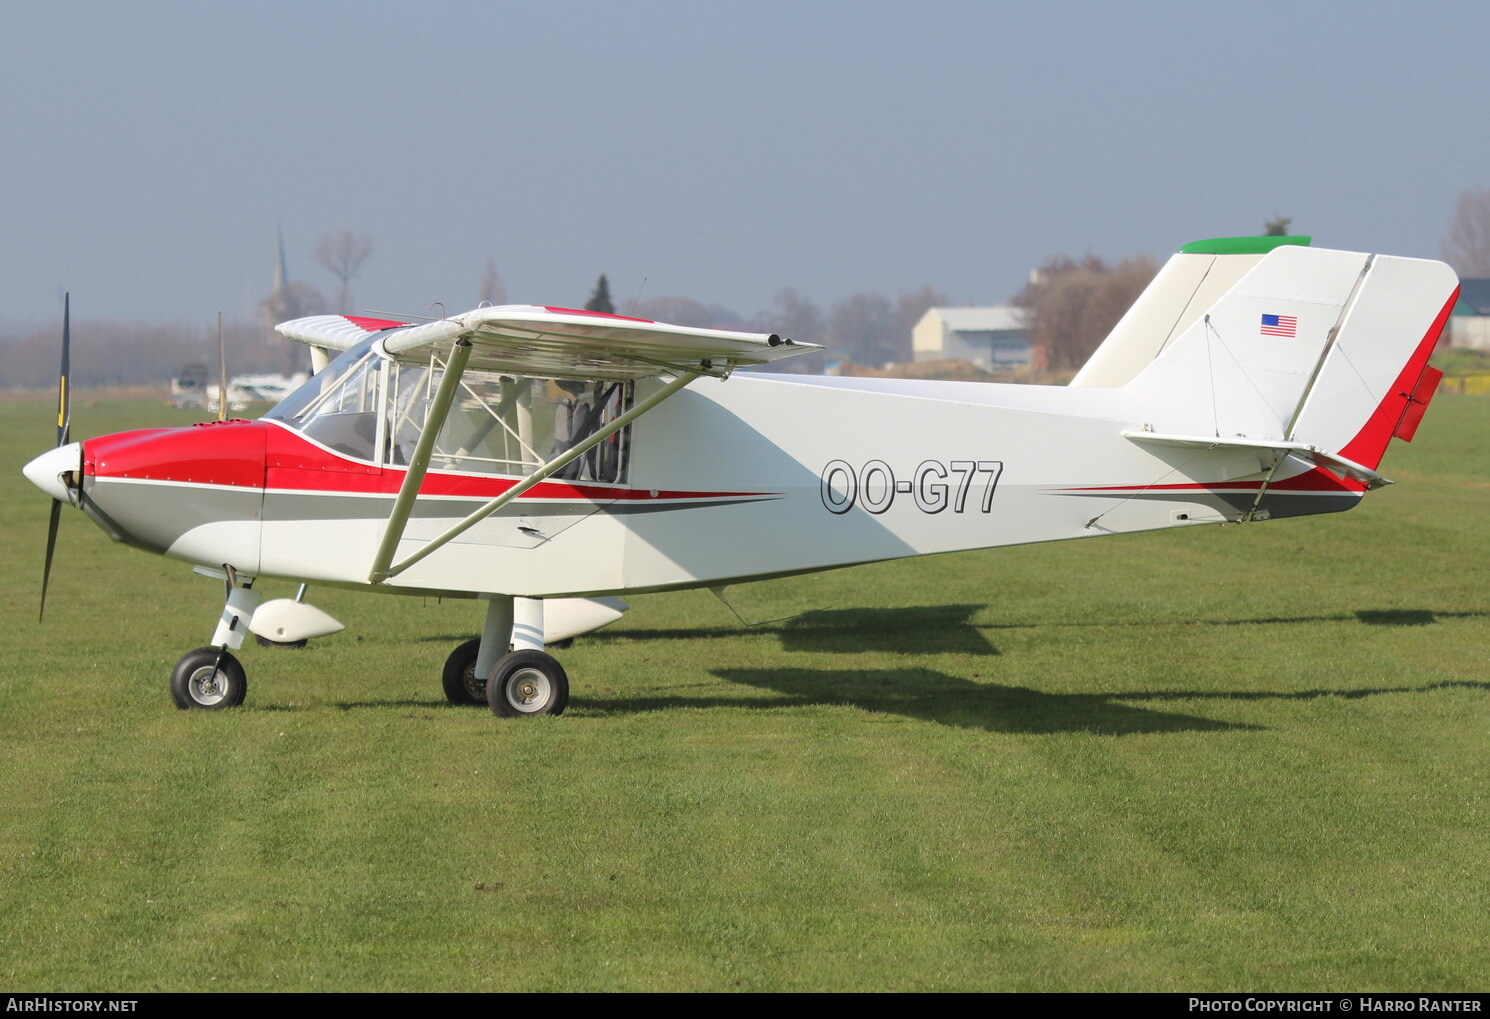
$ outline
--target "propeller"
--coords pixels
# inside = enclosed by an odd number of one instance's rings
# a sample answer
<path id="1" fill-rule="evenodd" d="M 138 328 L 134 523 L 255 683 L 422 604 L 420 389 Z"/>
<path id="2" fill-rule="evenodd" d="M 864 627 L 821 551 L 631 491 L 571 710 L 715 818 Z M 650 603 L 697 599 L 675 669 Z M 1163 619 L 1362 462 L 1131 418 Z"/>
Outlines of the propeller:
<path id="1" fill-rule="evenodd" d="M 57 429 L 57 448 L 69 443 L 70 420 L 70 292 L 64 296 L 64 314 L 61 359 L 59 373 Z M 54 555 L 62 505 L 61 501 L 54 497 L 51 505 L 38 622 L 43 621 L 50 573 Z"/>

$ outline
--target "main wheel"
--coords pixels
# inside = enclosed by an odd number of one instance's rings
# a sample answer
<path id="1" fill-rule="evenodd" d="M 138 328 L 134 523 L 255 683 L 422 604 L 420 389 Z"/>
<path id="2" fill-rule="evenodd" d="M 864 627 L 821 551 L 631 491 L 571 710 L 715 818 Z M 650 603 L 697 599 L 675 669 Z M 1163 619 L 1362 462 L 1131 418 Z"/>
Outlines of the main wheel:
<path id="1" fill-rule="evenodd" d="M 495 664 L 486 683 L 486 696 L 491 709 L 498 717 L 518 717 L 561 714 L 567 705 L 569 694 L 567 675 L 557 660 L 542 651 L 525 649 L 508 653 Z"/>
<path id="2" fill-rule="evenodd" d="M 485 705 L 487 701 L 486 690 L 486 678 L 476 675 L 476 665 L 479 653 L 480 639 L 473 639 L 458 646 L 447 659 L 443 669 L 442 682 L 444 693 L 451 704 L 459 706 Z"/>
<path id="3" fill-rule="evenodd" d="M 232 654 L 212 647 L 204 647 L 192 651 L 182 657 L 173 670 L 170 681 L 171 694 L 177 707 L 184 710 L 219 710 L 241 705 L 246 695 L 247 683 L 246 674 L 241 664 Z"/>

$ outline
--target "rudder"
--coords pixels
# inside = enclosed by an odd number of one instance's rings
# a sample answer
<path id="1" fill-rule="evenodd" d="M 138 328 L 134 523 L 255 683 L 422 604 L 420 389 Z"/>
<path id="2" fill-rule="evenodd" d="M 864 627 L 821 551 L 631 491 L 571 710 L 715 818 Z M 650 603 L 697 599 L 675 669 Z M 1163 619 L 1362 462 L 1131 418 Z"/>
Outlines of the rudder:
<path id="1" fill-rule="evenodd" d="M 1458 280 L 1452 270 L 1442 262 L 1389 256 L 1374 256 L 1293 425 L 1291 436 L 1373 469 L 1379 465 L 1389 441 L 1395 436 L 1410 439 L 1441 374 L 1426 365 L 1458 298 Z"/>

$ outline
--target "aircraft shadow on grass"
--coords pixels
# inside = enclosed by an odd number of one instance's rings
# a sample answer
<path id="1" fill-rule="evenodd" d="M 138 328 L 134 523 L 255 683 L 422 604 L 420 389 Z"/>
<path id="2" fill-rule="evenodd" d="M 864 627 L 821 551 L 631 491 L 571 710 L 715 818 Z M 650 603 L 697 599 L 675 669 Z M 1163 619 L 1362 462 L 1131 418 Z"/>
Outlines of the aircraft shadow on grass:
<path id="1" fill-rule="evenodd" d="M 885 609 L 860 608 L 813 611 L 792 618 L 742 626 L 696 627 L 639 630 L 612 627 L 583 636 L 584 641 L 715 638 L 754 633 L 776 634 L 782 641 L 783 650 L 835 652 L 876 651 L 919 653 L 999 654 L 984 635 L 984 631 L 1060 628 L 1123 628 L 1183 625 L 1204 626 L 1291 625 L 1326 622 L 1354 622 L 1371 626 L 1422 626 L 1449 619 L 1488 618 L 1490 612 L 1470 610 L 1446 611 L 1423 609 L 1368 609 L 1330 614 L 1231 618 L 1161 619 L 1098 622 L 1057 620 L 1033 622 L 973 623 L 969 619 L 987 605 L 949 605 Z M 428 639 L 446 642 L 465 638 L 441 636 Z"/>
<path id="2" fill-rule="evenodd" d="M 587 710 L 620 714 L 680 708 L 738 707 L 761 710 L 819 705 L 851 705 L 869 711 L 897 715 L 952 726 L 1004 733 L 1043 734 L 1079 732 L 1103 735 L 1239 730 L 1264 731 L 1266 726 L 1227 722 L 1198 716 L 1129 705 L 1124 701 L 1304 701 L 1328 697 L 1352 699 L 1399 693 L 1423 693 L 1456 688 L 1490 691 L 1490 682 L 1450 681 L 1419 686 L 1273 692 L 1257 691 L 1127 691 L 1096 693 L 1049 693 L 1023 687 L 975 682 L 928 669 L 865 670 L 753 669 L 711 669 L 714 676 L 733 682 L 775 690 L 786 696 L 774 698 L 667 697 L 579 698 L 575 703 Z"/>
<path id="3" fill-rule="evenodd" d="M 781 697 L 602 697 L 579 688 L 572 706 L 587 711 L 621 714 L 682 708 L 737 707 L 762 710 L 820 704 L 849 704 L 871 711 L 993 732 L 1033 734 L 1071 732 L 1116 735 L 1190 731 L 1261 730 L 1267 728 L 1138 706 L 1124 702 L 1298 700 L 1337 697 L 1352 699 L 1395 693 L 1424 693 L 1453 687 L 1490 690 L 1490 683 L 1444 682 L 1415 687 L 1314 690 L 1283 692 L 1187 690 L 1079 693 L 1048 693 L 1029 688 L 972 681 L 926 668 L 868 670 L 717 668 L 712 674 L 727 681 L 777 691 Z M 996 656 L 1001 653 L 987 638 L 986 631 L 1072 627 L 1117 627 L 1285 625 L 1349 621 L 1372 626 L 1422 626 L 1446 619 L 1486 617 L 1488 612 L 1385 609 L 1308 616 L 1106 622 L 971 623 L 984 605 L 946 605 L 902 608 L 856 608 L 814 611 L 787 619 L 746 626 L 630 630 L 613 627 L 579 638 L 586 643 L 718 638 L 757 633 L 776 635 L 784 651 L 847 654 L 870 652 Z M 467 639 L 454 634 L 425 638 L 442 644 Z M 410 701 L 408 707 L 429 707 Z"/>
<path id="4" fill-rule="evenodd" d="M 1111 735 L 1191 731 L 1258 730 L 1262 727 L 1131 705 L 1125 701 L 1197 701 L 1308 700 L 1326 697 L 1360 698 L 1393 693 L 1417 693 L 1455 687 L 1490 690 L 1490 683 L 1452 682 L 1413 687 L 1314 690 L 1283 692 L 1231 691 L 1151 691 L 1054 694 L 1023 687 L 974 682 L 925 668 L 876 670 L 753 669 L 711 669 L 723 680 L 780 691 L 782 698 L 668 698 L 582 699 L 585 707 L 607 712 L 632 712 L 674 707 L 736 706 L 762 709 L 810 704 L 852 704 L 863 709 L 995 732 L 1024 733 L 1086 732 Z M 778 636 L 785 651 L 840 653 L 879 651 L 921 654 L 999 655 L 983 630 L 1061 626 L 1156 626 L 1173 622 L 996 624 L 976 625 L 968 622 L 983 606 L 957 605 L 894 609 L 851 609 L 820 611 L 751 628 Z M 1395 609 L 1313 616 L 1186 621 L 1213 626 L 1354 622 L 1369 625 L 1419 626 L 1445 618 L 1481 617 L 1490 613 Z M 585 639 L 691 638 L 739 635 L 739 628 L 652 631 L 602 631 Z"/>

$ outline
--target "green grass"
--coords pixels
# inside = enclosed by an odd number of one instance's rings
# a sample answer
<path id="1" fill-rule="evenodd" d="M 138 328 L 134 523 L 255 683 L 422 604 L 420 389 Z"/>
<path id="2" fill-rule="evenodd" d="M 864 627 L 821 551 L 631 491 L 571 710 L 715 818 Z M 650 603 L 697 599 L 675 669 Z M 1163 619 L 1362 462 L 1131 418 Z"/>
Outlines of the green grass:
<path id="1" fill-rule="evenodd" d="M 437 680 L 445 654 L 480 625 L 474 604 L 320 591 L 313 597 L 351 628 L 299 652 L 245 648 L 249 701 L 231 713 L 176 712 L 165 686 L 174 659 L 209 638 L 222 588 L 177 564 L 113 545 L 77 513 L 65 513 L 47 621 L 34 620 L 48 502 L 17 471 L 52 440 L 45 403 L 0 403 L 5 442 L 0 502 L 8 536 L 0 553 L 0 984 L 15 990 L 1486 990 L 1490 923 L 1486 668 L 1490 400 L 1441 396 L 1412 446 L 1396 444 L 1383 469 L 1400 481 L 1349 514 L 919 559 L 737 589 L 730 597 L 746 620 L 783 619 L 747 629 L 707 593 L 642 596 L 621 622 L 561 653 L 575 692 L 563 718 L 500 722 L 484 710 L 446 707 Z M 77 435 L 180 419 L 152 404 L 99 401 L 76 406 Z"/>
<path id="2" fill-rule="evenodd" d="M 1490 371 L 1490 352 L 1474 348 L 1456 347 L 1445 347 L 1435 350 L 1432 359 L 1433 364 L 1449 375 L 1474 373 Z"/>

